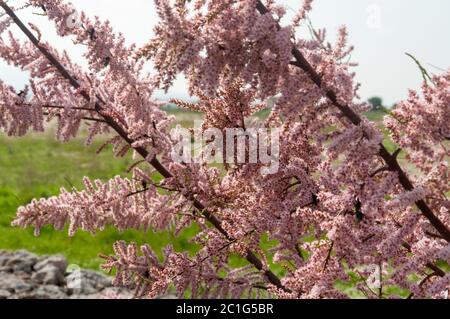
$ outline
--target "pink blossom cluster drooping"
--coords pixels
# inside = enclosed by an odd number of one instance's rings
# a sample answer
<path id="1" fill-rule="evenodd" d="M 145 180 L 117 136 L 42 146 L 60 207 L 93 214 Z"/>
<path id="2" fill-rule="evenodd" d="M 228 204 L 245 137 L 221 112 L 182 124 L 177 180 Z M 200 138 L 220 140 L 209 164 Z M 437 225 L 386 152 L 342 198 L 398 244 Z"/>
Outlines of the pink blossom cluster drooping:
<path id="1" fill-rule="evenodd" d="M 422 92 L 410 91 L 408 99 L 399 103 L 385 120 L 385 124 L 389 129 L 393 139 L 405 152 L 405 157 L 418 172 L 414 177 L 417 182 L 423 185 L 425 191 L 429 193 L 429 203 L 440 217 L 446 220 L 448 226 L 450 222 L 450 217 L 448 213 L 450 209 L 450 202 L 447 195 L 450 190 L 449 180 L 450 176 L 450 170 L 448 160 L 450 153 L 449 143 L 450 137 L 450 70 L 439 76 L 434 76 L 431 83 L 423 83 Z"/>
<path id="2" fill-rule="evenodd" d="M 116 270 L 115 284 L 135 288 L 138 297 L 155 297 L 173 288 L 181 298 L 188 292 L 193 297 L 214 297 L 345 298 L 349 296 L 339 284 L 356 281 L 355 289 L 368 298 L 396 297 L 386 287 L 397 286 L 416 298 L 442 296 L 449 287 L 449 276 L 444 265 L 449 262 L 450 207 L 448 198 L 449 74 L 433 78 L 433 85 L 424 86 L 422 95 L 412 92 L 409 100 L 401 103 L 386 121 L 394 141 L 406 151 L 407 171 L 398 151 L 391 155 L 383 145 L 384 133 L 361 114 L 367 106 L 359 101 L 350 55 L 354 48 L 347 44 L 348 30 L 340 27 L 336 43 L 327 43 L 325 30 L 312 30 L 312 38 L 299 37 L 298 27 L 306 24 L 312 1 L 306 0 L 292 22 L 280 24 L 285 18 L 285 8 L 272 1 L 245 0 L 233 1 L 205 0 L 181 1 L 155 0 L 155 7 L 160 19 L 148 44 L 141 49 L 126 45 L 123 36 L 114 32 L 109 23 L 80 13 L 78 22 L 72 22 L 73 6 L 62 0 L 30 0 L 35 9 L 45 8 L 44 15 L 54 23 L 59 36 L 68 37 L 85 48 L 86 68 L 75 65 L 67 52 L 60 52 L 44 41 L 37 27 L 30 25 L 29 41 L 21 41 L 11 32 L 5 37 L 10 21 L 1 23 L 0 58 L 30 74 L 30 85 L 20 93 L 2 82 L 0 89 L 0 128 L 11 135 L 21 136 L 31 129 L 42 132 L 45 120 L 58 119 L 58 139 L 65 141 L 76 136 L 81 124 L 86 122 L 89 129 L 88 144 L 97 135 L 108 133 L 107 144 L 113 144 L 116 155 L 122 156 L 131 151 L 143 158 L 132 167 L 132 178 L 116 177 L 106 182 L 85 180 L 85 190 L 62 190 L 59 196 L 34 201 L 18 210 L 14 225 L 39 229 L 49 224 L 60 230 L 69 225 L 70 236 L 80 229 L 94 233 L 111 224 L 120 230 L 132 228 L 147 231 L 167 230 L 177 234 L 195 223 L 199 230 L 192 240 L 198 247 L 193 255 L 167 247 L 161 260 L 148 244 L 139 248 L 133 243 L 116 242 L 113 256 L 105 256 L 105 270 Z M 174 99 L 179 106 L 204 113 L 202 132 L 209 128 L 247 130 L 252 125 L 280 132 L 278 171 L 261 175 L 261 163 L 228 163 L 213 167 L 205 161 L 191 163 L 176 161 L 170 156 L 177 141 L 169 132 L 173 121 L 152 97 L 154 90 L 169 89 L 180 73 L 187 78 L 189 91 L 200 99 L 196 104 Z M 230 266 L 231 256 L 244 260 L 245 266 L 236 269 Z M 256 113 L 270 104 L 269 115 L 256 121 Z M 148 59 L 154 67 L 154 76 L 143 73 Z M 154 181 L 157 172 L 163 181 Z M 206 152 L 208 142 L 199 150 Z"/>
<path id="3" fill-rule="evenodd" d="M 189 211 L 189 205 L 186 200 L 180 199 L 180 195 L 163 195 L 158 193 L 157 185 L 150 184 L 143 188 L 142 184 L 150 178 L 137 168 L 133 180 L 122 178 L 118 176 L 105 183 L 97 180 L 93 183 L 87 178 L 83 179 L 86 189 L 81 191 L 74 190 L 68 191 L 63 188 L 60 195 L 46 199 L 35 200 L 26 206 L 18 208 L 18 216 L 13 224 L 23 226 L 33 226 L 38 234 L 42 226 L 49 224 L 62 231 L 66 225 L 70 225 L 69 233 L 72 237 L 78 229 L 93 233 L 104 229 L 106 225 L 112 225 L 122 231 L 128 229 L 136 229 L 146 231 L 150 229 L 157 230 L 166 229 L 177 220 L 177 216 Z"/>

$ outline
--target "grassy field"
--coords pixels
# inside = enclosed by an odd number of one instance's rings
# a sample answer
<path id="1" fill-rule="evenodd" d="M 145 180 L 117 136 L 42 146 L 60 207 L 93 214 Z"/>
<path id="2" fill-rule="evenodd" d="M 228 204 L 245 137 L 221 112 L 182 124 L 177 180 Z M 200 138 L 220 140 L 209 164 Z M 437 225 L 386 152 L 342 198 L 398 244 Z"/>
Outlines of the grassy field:
<path id="1" fill-rule="evenodd" d="M 43 134 L 32 134 L 22 138 L 9 138 L 0 134 L 0 248 L 9 250 L 24 249 L 40 254 L 63 254 L 68 258 L 69 262 L 86 268 L 98 269 L 102 261 L 98 256 L 99 253 L 107 254 L 112 252 L 112 244 L 118 240 L 133 241 L 139 244 L 148 243 L 158 252 L 169 243 L 173 244 L 176 250 L 193 252 L 198 248 L 189 241 L 197 231 L 195 227 L 190 228 L 175 239 L 170 232 L 154 233 L 145 233 L 137 231 L 128 231 L 120 233 L 110 228 L 98 233 L 94 236 L 88 233 L 78 232 L 73 238 L 69 238 L 66 232 L 58 232 L 49 227 L 43 229 L 40 237 L 34 237 L 32 229 L 23 230 L 11 227 L 11 222 L 14 218 L 17 208 L 28 203 L 34 198 L 47 197 L 58 194 L 61 186 L 71 189 L 71 184 L 78 188 L 82 188 L 82 177 L 87 176 L 93 179 L 99 179 L 106 180 L 119 174 L 125 176 L 127 168 L 134 162 L 130 157 L 119 159 L 113 158 L 110 150 L 106 150 L 97 156 L 96 152 L 102 141 L 96 141 L 93 146 L 85 147 L 83 139 L 77 139 L 65 144 L 58 143 L 51 135 L 51 131 Z M 180 125 L 187 125 L 193 117 L 198 119 L 198 114 L 191 114 L 180 111 L 173 111 Z M 384 115 L 380 113 L 370 113 L 371 120 L 380 121 Z M 239 258 L 232 258 L 232 266 L 241 266 L 245 263 Z M 352 288 L 352 283 L 341 284 L 342 289 L 346 290 Z M 386 137 L 386 142 L 389 149 L 393 150 L 395 146 Z M 274 271 L 278 273 L 283 272 L 282 267 L 273 267 Z M 265 242 L 261 244 L 266 249 L 274 243 Z"/>
<path id="2" fill-rule="evenodd" d="M 11 227 L 11 223 L 19 206 L 27 204 L 34 198 L 47 197 L 58 194 L 61 186 L 71 189 L 71 185 L 82 188 L 82 176 L 88 176 L 92 179 L 99 179 L 106 180 L 117 175 L 126 175 L 126 170 L 133 162 L 130 157 L 119 159 L 113 158 L 111 151 L 106 150 L 97 156 L 96 151 L 101 144 L 99 141 L 86 148 L 82 139 L 74 140 L 66 144 L 62 144 L 56 141 L 47 133 L 40 135 L 35 134 L 20 138 L 9 138 L 0 134 L 0 249 L 26 249 L 39 254 L 51 254 L 62 253 L 74 264 L 89 268 L 98 269 L 101 259 L 97 257 L 99 252 L 110 253 L 113 242 L 121 239 L 141 243 L 148 242 L 158 249 L 172 242 L 177 250 L 195 250 L 194 246 L 189 242 L 189 238 L 195 233 L 195 229 L 188 230 L 175 240 L 170 233 L 144 233 L 136 231 L 127 231 L 121 234 L 112 229 L 108 229 L 93 236 L 88 233 L 79 232 L 72 238 L 68 238 L 67 233 L 56 232 L 50 227 L 44 228 L 40 237 L 34 237 L 32 229 L 24 230 Z"/>

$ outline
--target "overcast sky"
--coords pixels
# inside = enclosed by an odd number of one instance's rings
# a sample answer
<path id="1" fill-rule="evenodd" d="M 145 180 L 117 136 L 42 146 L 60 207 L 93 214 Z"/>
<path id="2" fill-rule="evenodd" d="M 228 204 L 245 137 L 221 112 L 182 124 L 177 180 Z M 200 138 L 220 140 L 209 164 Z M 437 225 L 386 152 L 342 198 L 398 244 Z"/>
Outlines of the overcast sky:
<path id="1" fill-rule="evenodd" d="M 347 25 L 350 33 L 350 41 L 356 48 L 351 60 L 359 63 L 357 70 L 357 80 L 362 83 L 360 94 L 364 100 L 372 96 L 381 96 L 388 106 L 406 97 L 408 88 L 419 88 L 421 81 L 421 75 L 413 61 L 404 54 L 408 52 L 417 57 L 430 72 L 438 73 L 450 67 L 450 20 L 448 16 L 450 9 L 450 0 L 315 0 L 312 12 L 310 16 L 314 26 L 328 28 L 330 40 L 334 40 L 337 28 L 341 25 Z M 75 6 L 91 15 L 96 15 L 110 20 L 114 27 L 124 33 L 128 41 L 143 45 L 150 37 L 157 18 L 154 11 L 152 0 L 129 0 L 125 1 L 99 0 L 72 0 Z M 43 37 L 61 48 L 65 48 L 75 57 L 80 56 L 81 50 L 72 48 L 70 41 L 57 41 L 51 28 L 44 23 L 38 23 L 44 20 L 28 11 L 19 14 L 24 20 L 36 22 L 43 30 Z M 26 81 L 26 75 L 16 71 L 0 61 L 0 79 L 17 87 L 23 86 Z M 170 96 L 186 98 L 185 81 L 179 78 L 170 92 Z M 303 0 L 285 0 L 279 2 L 287 6 L 289 12 L 294 12 L 301 4 Z M 12 5 L 21 1 L 9 0 Z M 166 98 L 162 94 L 158 93 L 158 98 Z"/>

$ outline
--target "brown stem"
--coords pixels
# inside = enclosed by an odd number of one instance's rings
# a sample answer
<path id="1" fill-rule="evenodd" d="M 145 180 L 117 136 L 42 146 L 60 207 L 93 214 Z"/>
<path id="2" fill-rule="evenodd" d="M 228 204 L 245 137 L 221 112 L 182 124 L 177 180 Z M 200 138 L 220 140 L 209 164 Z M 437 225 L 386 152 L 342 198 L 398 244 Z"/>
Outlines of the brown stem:
<path id="1" fill-rule="evenodd" d="M 304 261 L 305 259 L 305 257 L 304 257 L 299 244 L 298 243 L 294 245 L 294 247 L 297 253 L 300 258 L 300 259 Z"/>
<path id="2" fill-rule="evenodd" d="M 66 109 L 66 107 L 60 105 L 56 105 L 45 104 L 41 105 L 42 108 L 61 109 Z M 71 107 L 68 109 L 73 110 L 79 110 L 95 112 L 97 110 L 86 107 Z M 33 105 L 29 103 L 24 103 L 22 104 L 17 104 L 15 105 L 22 106 L 26 106 L 30 107 Z M 7 105 L 2 104 L 5 106 Z"/>
<path id="3" fill-rule="evenodd" d="M 434 272 L 429 274 L 419 283 L 419 287 L 421 287 L 428 281 L 434 277 L 438 275 Z M 406 298 L 408 299 L 412 299 L 414 297 L 414 293 L 410 293 L 410 295 Z"/>
<path id="4" fill-rule="evenodd" d="M 39 41 L 17 16 L 14 12 L 4 1 L 0 0 L 0 5 L 33 44 L 49 61 L 68 82 L 77 90 L 81 87 L 78 82 L 69 72 L 45 47 L 41 45 Z M 129 138 L 127 133 L 123 127 L 111 116 L 105 113 L 102 107 L 105 103 L 101 98 L 97 97 L 99 102 L 95 102 L 95 110 L 103 117 L 106 122 L 123 140 L 132 145 L 134 141 Z M 220 220 L 209 212 L 203 204 L 194 198 L 193 200 L 194 207 L 200 211 L 205 217 L 223 236 L 229 240 L 234 240 L 223 228 Z M 161 164 L 155 155 L 149 162 L 164 178 L 172 178 L 173 176 L 168 169 Z M 282 290 L 289 292 L 290 290 L 283 286 L 280 279 L 270 270 L 265 270 L 264 273 L 271 284 Z M 252 251 L 248 250 L 246 258 L 257 270 L 263 271 L 263 263 Z M 135 151 L 146 159 L 149 155 L 148 151 L 143 147 L 136 147 Z M 84 90 L 79 93 L 87 102 L 91 101 L 89 94 Z"/>
<path id="5" fill-rule="evenodd" d="M 85 107 L 71 107 L 68 109 L 73 110 L 80 110 L 87 111 L 96 112 L 96 110 L 91 108 Z M 63 109 L 66 109 L 66 107 L 58 105 L 42 105 L 43 108 Z M 23 104 L 26 105 L 28 104 Z"/>
<path id="6" fill-rule="evenodd" d="M 378 155 L 383 158 L 383 159 L 390 168 L 390 170 L 398 173 L 399 181 L 405 190 L 411 191 L 415 188 L 393 155 L 389 153 L 385 146 L 381 143 Z M 311 81 L 317 85 L 320 89 L 323 89 L 323 83 L 321 77 L 298 49 L 293 46 L 292 54 L 296 60 L 290 64 L 301 69 L 310 77 Z M 424 217 L 428 219 L 429 221 L 447 242 L 450 242 L 450 231 L 442 221 L 433 213 L 431 209 L 423 199 L 416 202 L 416 206 L 420 209 Z M 330 89 L 326 89 L 325 95 L 341 112 L 341 113 L 355 125 L 360 125 L 362 122 L 362 118 L 353 110 L 348 105 L 339 103 L 336 92 Z M 270 13 L 263 3 L 259 0 L 256 8 L 262 15 Z"/>
<path id="7" fill-rule="evenodd" d="M 444 277 L 446 274 L 445 272 L 436 265 L 430 262 L 428 262 L 425 266 L 434 271 L 435 274 L 440 277 Z M 402 246 L 409 252 L 412 252 L 412 247 L 408 243 L 404 242 Z"/>
<path id="8" fill-rule="evenodd" d="M 246 282 L 241 281 L 237 280 L 227 280 L 223 278 L 217 277 L 218 278 L 214 278 L 214 280 L 221 281 L 221 282 L 225 282 L 225 281 L 235 285 L 248 285 L 248 283 Z M 261 284 L 252 284 L 252 287 L 256 289 L 264 290 L 268 290 L 269 289 L 265 286 Z"/>
<path id="9" fill-rule="evenodd" d="M 383 272 L 382 266 L 382 262 L 380 261 L 379 265 L 379 269 L 380 273 L 379 278 L 380 286 L 378 290 L 379 299 L 382 299 L 383 297 L 383 279 L 382 270 Z"/>
<path id="10" fill-rule="evenodd" d="M 81 120 L 92 121 L 94 122 L 107 123 L 106 120 L 92 117 L 82 117 Z M 51 113 L 44 112 L 43 115 L 45 116 L 49 116 L 50 114 Z M 57 116 L 60 116 L 60 114 L 57 114 Z"/>
<path id="11" fill-rule="evenodd" d="M 372 179 L 373 178 L 378 174 L 386 171 L 388 171 L 391 169 L 388 166 L 384 166 L 380 168 L 375 171 L 369 175 Z"/>
<path id="12" fill-rule="evenodd" d="M 322 271 L 323 272 L 325 271 L 328 265 L 334 245 L 334 241 L 332 241 L 329 249 L 327 255 Z"/>

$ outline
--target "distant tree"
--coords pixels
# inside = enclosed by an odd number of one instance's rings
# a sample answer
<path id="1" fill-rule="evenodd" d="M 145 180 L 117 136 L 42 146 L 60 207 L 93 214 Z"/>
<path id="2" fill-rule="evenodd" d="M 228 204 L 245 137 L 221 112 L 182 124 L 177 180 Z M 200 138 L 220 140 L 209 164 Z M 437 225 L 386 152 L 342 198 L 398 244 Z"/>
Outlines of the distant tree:
<path id="1" fill-rule="evenodd" d="M 383 102 L 382 98 L 378 97 L 373 97 L 368 100 L 368 101 L 372 106 L 373 110 L 378 110 L 383 108 Z"/>

